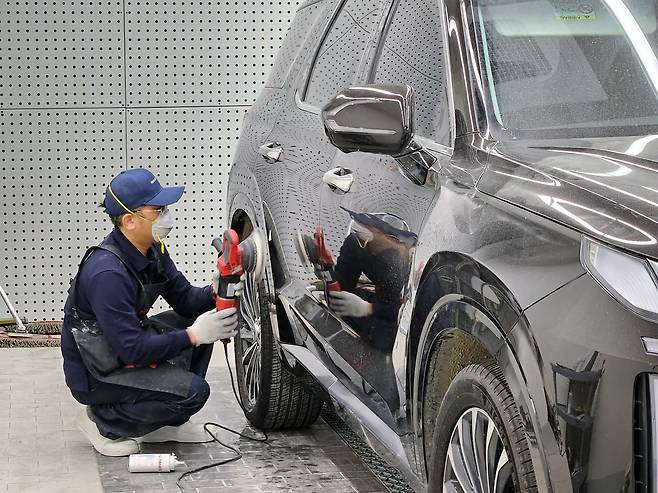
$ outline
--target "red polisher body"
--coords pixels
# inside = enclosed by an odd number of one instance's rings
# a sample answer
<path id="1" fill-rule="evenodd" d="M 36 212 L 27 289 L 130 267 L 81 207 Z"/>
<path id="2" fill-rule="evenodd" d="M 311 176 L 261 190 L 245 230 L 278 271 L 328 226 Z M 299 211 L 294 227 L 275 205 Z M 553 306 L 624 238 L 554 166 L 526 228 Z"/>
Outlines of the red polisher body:
<path id="1" fill-rule="evenodd" d="M 239 306 L 239 297 L 235 296 L 235 288 L 240 281 L 241 277 L 244 272 L 243 263 L 243 254 L 239 245 L 239 237 L 236 231 L 232 229 L 228 229 L 224 233 L 222 242 L 217 237 L 213 240 L 212 244 L 219 253 L 216 266 L 219 272 L 219 284 L 215 298 L 217 311 Z M 222 342 L 227 345 L 231 340 L 223 338 Z"/>
<path id="2" fill-rule="evenodd" d="M 336 279 L 333 256 L 330 250 L 325 243 L 324 233 L 322 227 L 318 225 L 316 229 L 314 237 L 315 243 L 315 249 L 313 261 L 321 266 L 325 278 L 327 290 L 333 292 L 340 292 L 341 290 L 340 284 Z"/>

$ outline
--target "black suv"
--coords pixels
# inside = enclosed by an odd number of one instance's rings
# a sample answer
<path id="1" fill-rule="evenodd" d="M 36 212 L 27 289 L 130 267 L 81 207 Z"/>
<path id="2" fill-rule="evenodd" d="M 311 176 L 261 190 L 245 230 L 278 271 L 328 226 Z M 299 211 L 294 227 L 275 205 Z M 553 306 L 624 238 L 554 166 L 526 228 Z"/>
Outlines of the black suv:
<path id="1" fill-rule="evenodd" d="M 236 346 L 240 390 L 250 422 L 266 429 L 313 424 L 324 402 L 333 406 L 378 452 L 406 475 L 415 491 L 474 492 L 530 491 L 657 492 L 658 486 L 658 43 L 655 0 L 460 0 L 312 0 L 300 5 L 264 90 L 245 118 L 228 188 L 228 222 L 244 239 L 257 227 L 268 239 L 266 274 L 261 282 L 249 277 L 242 302 L 243 325 Z"/>

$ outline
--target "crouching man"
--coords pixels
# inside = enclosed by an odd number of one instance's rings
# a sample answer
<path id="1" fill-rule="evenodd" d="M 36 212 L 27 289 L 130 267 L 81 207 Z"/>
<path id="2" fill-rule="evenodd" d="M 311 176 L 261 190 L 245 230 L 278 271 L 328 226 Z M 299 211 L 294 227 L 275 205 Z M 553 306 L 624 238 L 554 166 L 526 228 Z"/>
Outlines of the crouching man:
<path id="1" fill-rule="evenodd" d="M 205 378 L 215 340 L 235 337 L 237 328 L 237 314 L 234 308 L 216 312 L 213 284 L 202 288 L 193 287 L 176 268 L 162 241 L 173 227 L 173 217 L 168 207 L 180 199 L 184 187 L 162 187 L 152 173 L 144 169 L 131 169 L 118 174 L 108 185 L 102 205 L 114 224 L 114 230 L 97 246 L 90 248 L 83 257 L 67 298 L 61 341 L 65 378 L 74 398 L 87 407 L 78 420 L 79 428 L 99 453 L 110 456 L 125 456 L 139 451 L 139 442 L 157 442 L 166 441 L 201 442 L 211 440 L 200 424 L 190 423 L 189 418 L 203 408 L 211 392 Z M 146 313 L 160 295 L 174 309 L 151 317 Z"/>

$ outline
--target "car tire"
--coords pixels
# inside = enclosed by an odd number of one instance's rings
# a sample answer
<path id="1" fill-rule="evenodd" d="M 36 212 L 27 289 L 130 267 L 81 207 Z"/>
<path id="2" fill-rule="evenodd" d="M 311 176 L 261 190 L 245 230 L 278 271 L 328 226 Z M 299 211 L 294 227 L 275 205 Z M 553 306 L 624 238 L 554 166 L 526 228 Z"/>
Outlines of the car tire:
<path id="1" fill-rule="evenodd" d="M 282 364 L 271 324 L 269 310 L 272 300 L 267 291 L 264 279 L 257 283 L 248 274 L 240 304 L 239 333 L 235 340 L 235 360 L 239 392 L 245 414 L 250 423 L 261 429 L 276 429 L 306 427 L 314 423 L 317 419 L 322 408 L 322 400 L 309 389 L 310 377 L 308 382 L 287 370 Z"/>
<path id="2" fill-rule="evenodd" d="M 525 434 L 525 428 L 512 394 L 501 370 L 495 362 L 468 365 L 458 373 L 449 386 L 440 407 L 429 451 L 429 492 L 483 491 L 488 493 L 511 492 L 532 493 L 537 492 L 536 480 Z M 472 488 L 473 481 L 478 481 L 477 488 Z M 460 433 L 465 427 L 469 430 L 466 434 Z M 485 455 L 471 452 L 489 452 Z"/>

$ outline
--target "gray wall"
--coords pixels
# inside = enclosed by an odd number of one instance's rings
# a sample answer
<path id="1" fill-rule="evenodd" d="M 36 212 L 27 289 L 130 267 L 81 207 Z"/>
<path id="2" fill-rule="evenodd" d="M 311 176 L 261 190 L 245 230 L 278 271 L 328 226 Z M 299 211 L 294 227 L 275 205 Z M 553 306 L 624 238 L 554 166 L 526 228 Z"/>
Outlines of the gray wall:
<path id="1" fill-rule="evenodd" d="M 31 320 L 61 319 L 68 284 L 86 247 L 98 243 L 112 227 L 98 205 L 109 179 L 125 167 L 149 167 L 164 184 L 186 184 L 186 194 L 173 210 L 178 220 L 168 245 L 178 266 L 195 285 L 208 284 L 215 258 L 209 241 L 221 233 L 226 207 L 224 201 L 229 168 L 245 110 L 253 103 L 265 81 L 297 5 L 297 1 L 134 1 L 75 1 L 59 2 L 2 2 L 0 13 L 0 281 L 21 315 Z M 10 317 L 0 302 L 0 318 Z"/>

